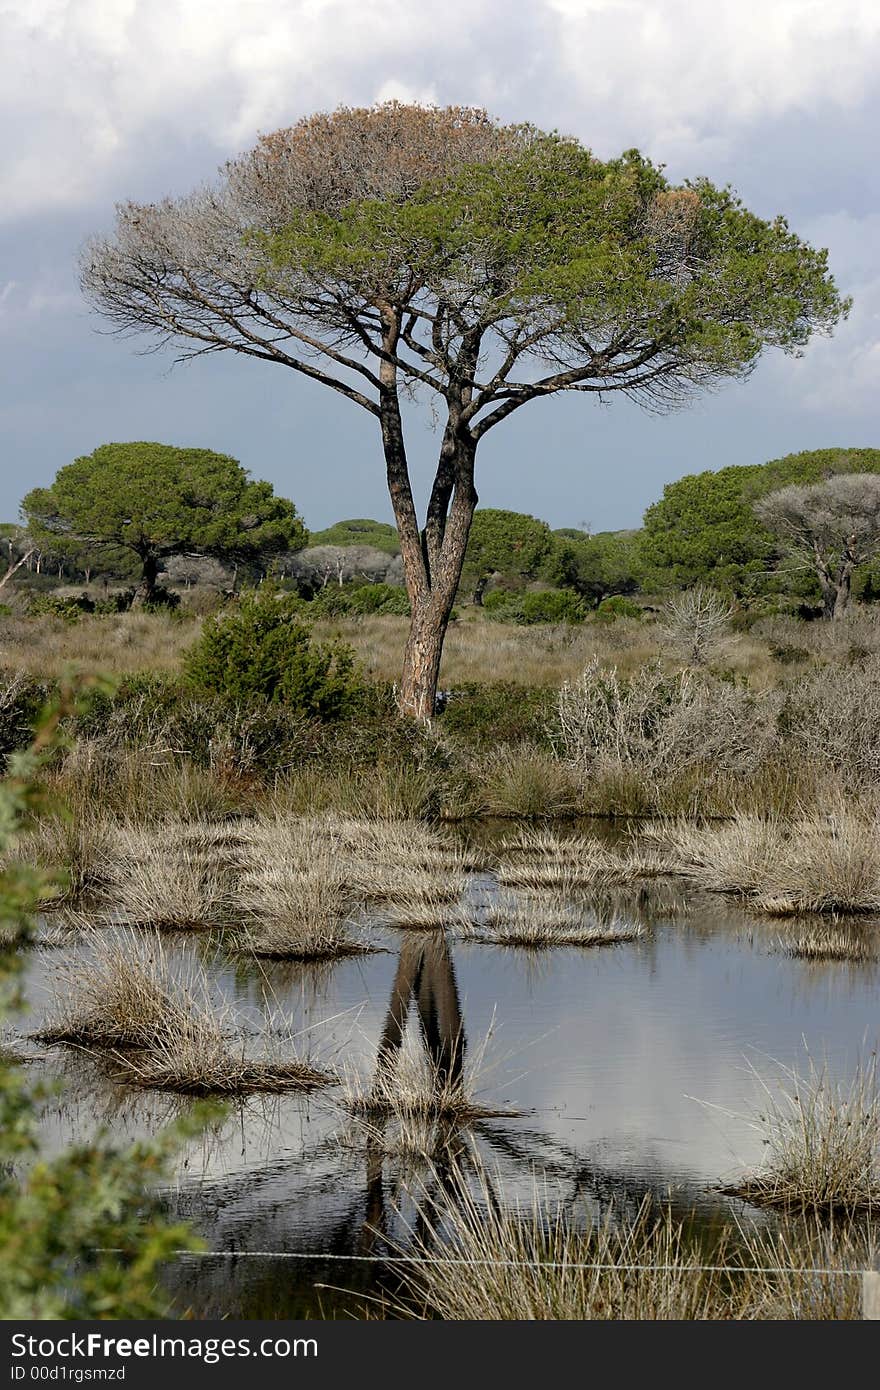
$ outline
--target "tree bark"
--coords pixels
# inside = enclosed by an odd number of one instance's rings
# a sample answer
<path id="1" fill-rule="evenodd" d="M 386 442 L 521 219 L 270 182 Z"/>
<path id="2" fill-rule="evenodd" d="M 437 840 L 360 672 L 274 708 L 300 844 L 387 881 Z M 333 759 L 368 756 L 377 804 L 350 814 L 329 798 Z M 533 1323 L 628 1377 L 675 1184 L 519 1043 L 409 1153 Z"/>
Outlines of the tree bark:
<path id="1" fill-rule="evenodd" d="M 843 616 L 848 610 L 851 594 L 852 569 L 845 564 L 841 569 L 838 579 L 832 612 L 832 620 L 836 620 Z"/>
<path id="2" fill-rule="evenodd" d="M 140 607 L 152 600 L 156 589 L 158 573 L 158 557 L 152 553 L 148 553 L 142 556 L 142 563 L 143 567 L 141 577 L 132 600 L 132 607 Z"/>
<path id="3" fill-rule="evenodd" d="M 469 398 L 469 386 L 451 382 L 447 395 L 448 415 L 424 530 L 419 529 L 409 474 L 394 358 L 400 333 L 398 314 L 390 305 L 382 305 L 384 357 L 380 367 L 379 412 L 389 494 L 396 520 L 411 617 L 397 702 L 401 713 L 427 723 L 434 715 L 443 642 L 462 571 L 470 527 L 477 500 L 473 482 L 476 441 L 461 416 Z M 468 372 L 476 347 L 469 344 L 463 359 Z"/>
<path id="4" fill-rule="evenodd" d="M 432 538 L 427 545 L 418 544 L 418 556 L 423 582 L 410 589 L 409 568 L 415 568 L 416 554 L 411 555 L 408 567 L 402 536 L 401 543 L 411 609 L 411 624 L 405 650 L 398 702 L 401 712 L 423 722 L 429 721 L 434 715 L 443 644 L 463 568 L 470 528 L 477 501 L 473 480 L 475 444 L 466 434 L 459 439 L 455 452 L 450 507 L 444 523 L 442 541 L 439 545 Z M 446 473 L 449 467 L 449 458 L 441 458 L 439 472 Z"/>

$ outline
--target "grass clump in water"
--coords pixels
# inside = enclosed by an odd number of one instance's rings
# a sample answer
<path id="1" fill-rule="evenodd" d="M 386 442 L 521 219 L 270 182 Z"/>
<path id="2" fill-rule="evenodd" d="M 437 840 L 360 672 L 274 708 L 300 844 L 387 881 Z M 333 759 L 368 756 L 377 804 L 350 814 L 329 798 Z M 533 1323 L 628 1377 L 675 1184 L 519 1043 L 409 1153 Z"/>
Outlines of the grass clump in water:
<path id="1" fill-rule="evenodd" d="M 843 808 L 832 814 L 807 813 L 789 821 L 743 814 L 722 825 L 702 825 L 680 819 L 647 827 L 645 836 L 662 850 L 669 871 L 685 875 L 711 891 L 736 893 L 748 898 L 758 910 L 778 916 L 812 913 L 860 913 L 880 911 L 880 842 L 876 822 Z"/>
<path id="2" fill-rule="evenodd" d="M 867 1065 L 858 1067 L 850 1084 L 833 1081 L 825 1069 L 818 1069 L 811 1059 L 806 1078 L 783 1067 L 784 1084 L 774 1088 L 764 1081 L 765 1105 L 753 1123 L 762 1135 L 769 1154 L 764 1168 L 723 1189 L 754 1204 L 822 1216 L 880 1210 L 880 1098 L 875 1056 Z"/>
<path id="3" fill-rule="evenodd" d="M 299 868 L 285 861 L 254 864 L 242 876 L 239 905 L 248 922 L 241 947 L 253 955 L 276 959 L 323 960 L 370 952 L 374 948 L 352 933 L 349 920 L 355 905 L 354 897 L 335 864 L 326 855 L 312 860 L 307 868 Z"/>
<path id="4" fill-rule="evenodd" d="M 640 939 L 645 933 L 644 926 L 613 914 L 607 920 L 569 901 L 535 898 L 491 907 L 479 919 L 466 922 L 459 930 L 463 938 L 494 945 L 540 949 L 569 946 L 578 947 L 610 946 Z"/>
<path id="5" fill-rule="evenodd" d="M 66 970 L 63 1001 L 56 999 L 55 1015 L 33 1038 L 46 1044 L 69 1044 L 97 1053 L 115 1080 L 139 1087 L 204 1097 L 314 1089 L 336 1079 L 298 1057 L 252 1056 L 228 1006 L 215 1004 L 204 969 L 192 962 L 187 974 L 174 973 L 157 935 L 151 942 L 136 934 L 103 932 L 88 939 L 89 953 L 76 959 Z"/>

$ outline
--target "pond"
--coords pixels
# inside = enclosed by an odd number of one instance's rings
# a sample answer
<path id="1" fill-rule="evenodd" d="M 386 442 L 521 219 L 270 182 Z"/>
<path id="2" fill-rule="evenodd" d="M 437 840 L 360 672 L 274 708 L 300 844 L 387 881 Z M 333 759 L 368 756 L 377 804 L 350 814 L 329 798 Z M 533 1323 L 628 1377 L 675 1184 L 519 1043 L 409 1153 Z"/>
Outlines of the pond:
<path id="1" fill-rule="evenodd" d="M 479 1104 L 497 1113 L 478 1120 L 455 1138 L 464 1152 L 475 1146 L 504 1201 L 529 1203 L 535 1190 L 590 1219 L 608 1209 L 635 1210 L 645 1193 L 658 1194 L 710 1225 L 729 1216 L 766 1219 L 721 1194 L 721 1185 L 763 1162 L 762 1136 L 752 1123 L 767 1086 L 778 1087 L 784 1066 L 805 1072 L 811 1060 L 844 1079 L 877 1043 L 877 966 L 873 961 L 812 963 L 784 954 L 779 924 L 754 917 L 726 899 L 685 891 L 670 879 L 615 894 L 614 911 L 645 928 L 641 938 L 612 946 L 531 951 L 460 941 L 441 932 L 380 930 L 384 952 L 321 965 L 231 962 L 208 935 L 166 937 L 169 951 L 185 962 L 189 952 L 207 960 L 218 987 L 255 1025 L 294 1032 L 301 1050 L 369 1086 L 383 1037 L 387 1048 L 398 1025 L 406 1030 L 405 1055 L 430 1045 L 438 1057 L 453 1030 L 464 1036 L 465 1066 Z M 381 1142 L 353 1122 L 339 1087 L 304 1095 L 256 1097 L 231 1105 L 224 1119 L 181 1152 L 168 1204 L 196 1225 L 211 1253 L 181 1258 L 166 1276 L 179 1313 L 245 1318 L 339 1315 L 376 1289 L 390 1241 L 406 1242 L 412 1190 L 433 1179 L 411 1153 L 383 1154 Z M 55 1149 L 107 1123 L 117 1138 L 152 1132 L 188 1103 L 165 1094 L 134 1092 L 102 1079 L 88 1059 L 56 1049 L 45 1056 L 65 1080 L 64 1094 L 48 1108 L 44 1126 Z M 29 970 L 30 1028 L 35 1028 L 61 953 L 36 950 Z"/>

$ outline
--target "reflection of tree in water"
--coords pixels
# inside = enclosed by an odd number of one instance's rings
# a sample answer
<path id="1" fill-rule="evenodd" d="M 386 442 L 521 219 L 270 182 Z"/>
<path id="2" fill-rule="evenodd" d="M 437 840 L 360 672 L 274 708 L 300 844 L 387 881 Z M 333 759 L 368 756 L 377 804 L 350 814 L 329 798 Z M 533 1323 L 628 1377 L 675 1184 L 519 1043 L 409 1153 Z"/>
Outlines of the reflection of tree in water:
<path id="1" fill-rule="evenodd" d="M 427 1059 L 426 1076 L 437 1100 L 461 1087 L 466 1040 L 453 961 L 445 934 L 433 933 L 429 936 L 403 938 L 385 1021 L 378 1048 L 374 1092 L 386 1093 L 394 1084 L 395 1071 L 399 1066 L 410 1010 L 414 1006 Z M 367 1194 L 365 1217 L 358 1243 L 359 1251 L 371 1250 L 378 1236 L 387 1230 L 385 1179 L 386 1150 L 383 1140 L 388 1117 L 366 1136 L 366 1172 Z M 448 1185 L 452 1171 L 465 1157 L 461 1125 L 443 1115 L 439 1108 L 435 1120 L 433 1171 L 441 1185 Z"/>

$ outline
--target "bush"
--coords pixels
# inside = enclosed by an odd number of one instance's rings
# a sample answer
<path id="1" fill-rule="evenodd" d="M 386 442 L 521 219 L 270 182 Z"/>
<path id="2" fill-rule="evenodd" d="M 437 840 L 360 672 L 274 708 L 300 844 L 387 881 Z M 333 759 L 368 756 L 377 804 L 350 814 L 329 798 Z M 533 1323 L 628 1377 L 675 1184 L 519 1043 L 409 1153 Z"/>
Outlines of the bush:
<path id="1" fill-rule="evenodd" d="M 524 740 L 534 744 L 545 740 L 547 726 L 552 716 L 552 692 L 546 689 L 499 682 L 488 684 L 471 683 L 456 688 L 452 693 L 442 717 L 442 731 L 469 747 L 487 747 Z"/>
<path id="2" fill-rule="evenodd" d="M 632 769 L 652 782 L 701 767 L 742 776 L 753 775 L 777 748 L 781 697 L 776 691 L 755 693 L 743 686 L 689 670 L 667 675 L 657 662 L 642 667 L 627 681 L 622 680 L 615 669 L 603 670 L 595 657 L 577 681 L 563 683 L 558 696 L 558 715 L 563 758 L 584 773 Z"/>
<path id="3" fill-rule="evenodd" d="M 30 601 L 29 612 L 33 615 L 47 615 L 59 617 L 68 622 L 77 622 L 84 614 L 94 612 L 96 604 L 86 593 L 75 596 L 64 596 L 54 593 L 36 594 Z"/>
<path id="4" fill-rule="evenodd" d="M 312 613 L 322 616 L 348 616 L 386 614 L 408 616 L 411 610 L 405 588 L 384 583 L 369 583 L 356 586 L 329 586 L 316 594 L 310 605 Z"/>
<path id="5" fill-rule="evenodd" d="M 577 595 L 568 590 L 550 590 L 515 594 L 501 589 L 490 592 L 484 600 L 483 606 L 497 621 L 528 625 L 563 623 L 576 624 L 583 622 L 587 614 L 585 604 Z"/>
<path id="6" fill-rule="evenodd" d="M 21 673 L 0 670 L 0 769 L 4 766 L 9 755 L 27 746 L 30 740 L 33 726 L 47 697 L 48 689 Z"/>
<path id="7" fill-rule="evenodd" d="M 133 588 L 129 588 L 117 591 L 95 602 L 94 609 L 96 614 L 102 616 L 113 615 L 123 612 L 127 612 L 131 607 L 135 592 Z"/>
<path id="8" fill-rule="evenodd" d="M 163 586 L 156 586 L 149 600 L 143 604 L 143 611 L 150 613 L 174 613 L 180 605 L 180 594 Z"/>
<path id="9" fill-rule="evenodd" d="M 595 611 L 594 617 L 596 621 L 607 623 L 616 621 L 621 618 L 641 619 L 643 615 L 642 608 L 631 600 L 621 595 L 613 595 L 605 598 L 600 602 Z"/>
<path id="10" fill-rule="evenodd" d="M 194 687 L 243 703 L 255 700 L 283 703 L 300 713 L 316 715 L 321 718 L 337 718 L 356 705 L 361 688 L 351 648 L 342 643 L 314 644 L 308 625 L 303 620 L 303 602 L 290 595 L 280 598 L 261 590 L 257 594 L 243 597 L 237 607 L 206 621 L 201 638 L 189 652 L 185 667 L 186 675 Z"/>

